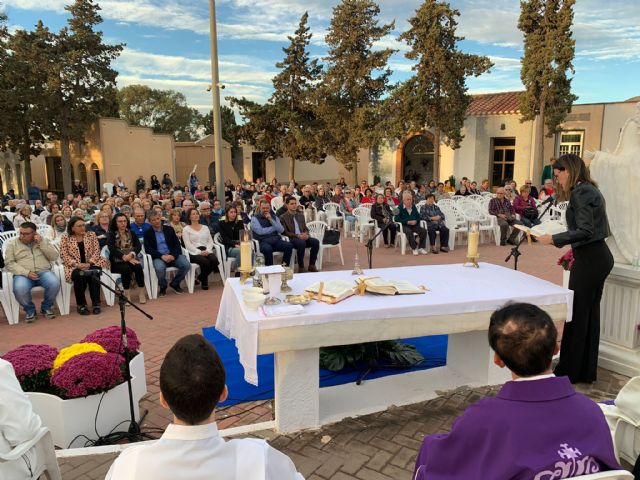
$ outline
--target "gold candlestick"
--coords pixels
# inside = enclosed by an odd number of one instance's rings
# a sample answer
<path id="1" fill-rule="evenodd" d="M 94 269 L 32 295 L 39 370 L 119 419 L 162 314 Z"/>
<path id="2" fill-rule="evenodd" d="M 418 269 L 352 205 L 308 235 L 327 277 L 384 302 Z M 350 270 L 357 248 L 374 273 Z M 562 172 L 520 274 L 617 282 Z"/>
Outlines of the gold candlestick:
<path id="1" fill-rule="evenodd" d="M 478 260 L 480 257 L 479 255 L 471 256 L 467 255 L 467 259 L 463 266 L 469 266 L 477 268 L 479 268 Z"/>
<path id="2" fill-rule="evenodd" d="M 243 285 L 252 274 L 254 270 L 253 267 L 245 268 L 242 267 L 237 270 L 241 273 L 240 279 L 240 283 Z"/>

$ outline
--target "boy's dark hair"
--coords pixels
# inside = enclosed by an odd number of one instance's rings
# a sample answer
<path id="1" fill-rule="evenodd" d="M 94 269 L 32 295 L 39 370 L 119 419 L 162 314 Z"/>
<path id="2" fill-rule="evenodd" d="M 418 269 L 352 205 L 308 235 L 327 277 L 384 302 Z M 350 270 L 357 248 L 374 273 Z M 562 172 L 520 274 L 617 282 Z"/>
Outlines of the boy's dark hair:
<path id="1" fill-rule="evenodd" d="M 165 356 L 160 371 L 160 389 L 173 414 L 182 421 L 188 424 L 193 425 L 203 422 L 211 415 L 223 392 L 225 385 L 225 370 L 219 355 L 210 343 L 205 340 L 201 335 L 193 334 L 184 337 L 177 341 Z"/>
<path id="2" fill-rule="evenodd" d="M 525 377 L 540 375 L 550 367 L 557 342 L 557 331 L 555 325 L 549 315 L 543 310 L 535 305 L 524 303 L 511 303 L 492 313 L 488 334 L 490 346 L 504 362 L 507 367 L 518 376 Z"/>
<path id="3" fill-rule="evenodd" d="M 425 200 L 428 200 L 430 198 L 434 198 L 435 200 L 435 195 L 432 193 L 430 193 L 425 196 Z"/>
<path id="4" fill-rule="evenodd" d="M 20 226 L 20 228 L 29 229 L 35 231 L 37 230 L 37 226 L 33 222 L 27 221 L 28 222 L 23 222 Z"/>

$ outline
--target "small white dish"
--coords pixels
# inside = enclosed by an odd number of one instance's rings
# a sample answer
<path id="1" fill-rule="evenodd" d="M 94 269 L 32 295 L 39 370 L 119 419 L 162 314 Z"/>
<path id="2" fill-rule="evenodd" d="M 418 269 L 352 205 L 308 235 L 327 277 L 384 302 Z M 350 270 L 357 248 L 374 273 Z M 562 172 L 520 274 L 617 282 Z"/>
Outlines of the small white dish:
<path id="1" fill-rule="evenodd" d="M 247 307 L 252 310 L 256 310 L 265 303 L 266 295 L 262 294 L 257 294 L 248 294 L 244 296 L 244 302 Z"/>
<path id="2" fill-rule="evenodd" d="M 247 287 L 242 290 L 242 294 L 243 298 L 246 298 L 247 296 L 262 295 L 264 294 L 263 289 L 260 287 Z"/>

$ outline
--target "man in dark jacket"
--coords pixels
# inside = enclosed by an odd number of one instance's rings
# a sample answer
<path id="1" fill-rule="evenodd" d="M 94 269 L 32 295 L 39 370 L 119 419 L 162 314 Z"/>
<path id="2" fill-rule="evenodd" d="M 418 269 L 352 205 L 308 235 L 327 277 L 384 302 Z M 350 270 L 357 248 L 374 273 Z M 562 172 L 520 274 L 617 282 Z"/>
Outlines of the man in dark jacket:
<path id="1" fill-rule="evenodd" d="M 165 296 L 167 288 L 166 271 L 167 267 L 176 267 L 178 270 L 169 286 L 178 294 L 182 294 L 183 290 L 179 285 L 189 272 L 191 267 L 190 263 L 186 256 L 182 254 L 181 244 L 175 232 L 171 227 L 162 225 L 162 215 L 156 211 L 151 211 L 148 219 L 152 228 L 148 230 L 144 235 L 144 242 L 145 250 L 151 257 L 153 261 L 153 265 L 158 279 L 159 293 L 159 297 Z"/>
<path id="2" fill-rule="evenodd" d="M 291 196 L 286 196 L 286 202 L 287 212 L 280 216 L 281 223 L 284 229 L 284 233 L 289 239 L 297 253 L 299 272 L 304 272 L 304 263 L 305 249 L 310 248 L 309 272 L 318 272 L 315 265 L 320 246 L 319 240 L 311 237 L 304 218 L 304 214 L 298 210 L 298 203 L 295 197 Z"/>

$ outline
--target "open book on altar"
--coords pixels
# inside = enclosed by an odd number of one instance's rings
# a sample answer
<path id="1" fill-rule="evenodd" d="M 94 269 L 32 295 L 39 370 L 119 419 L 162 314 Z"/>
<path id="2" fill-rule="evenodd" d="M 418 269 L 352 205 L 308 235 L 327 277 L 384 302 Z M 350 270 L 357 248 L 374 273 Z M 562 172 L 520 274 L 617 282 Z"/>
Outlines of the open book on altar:
<path id="1" fill-rule="evenodd" d="M 567 231 L 567 227 L 562 223 L 558 221 L 551 220 L 542 223 L 531 228 L 529 228 L 523 225 L 514 225 L 514 227 L 526 233 L 537 237 L 545 235 L 553 235 Z"/>
<path id="2" fill-rule="evenodd" d="M 353 282 L 342 280 L 330 280 L 325 282 L 318 282 L 313 284 L 305 289 L 305 292 L 311 294 L 313 299 L 333 304 L 337 303 L 344 299 L 354 295 L 356 291 L 356 287 Z"/>
<path id="3" fill-rule="evenodd" d="M 411 282 L 404 280 L 389 280 L 378 277 L 361 277 L 358 281 L 364 283 L 366 292 L 385 295 L 422 294 L 426 292 L 426 288 L 413 285 Z"/>

